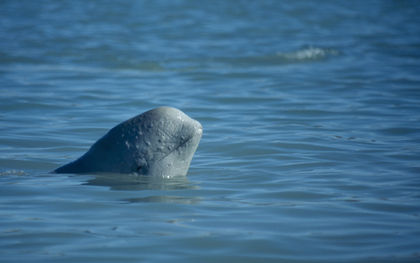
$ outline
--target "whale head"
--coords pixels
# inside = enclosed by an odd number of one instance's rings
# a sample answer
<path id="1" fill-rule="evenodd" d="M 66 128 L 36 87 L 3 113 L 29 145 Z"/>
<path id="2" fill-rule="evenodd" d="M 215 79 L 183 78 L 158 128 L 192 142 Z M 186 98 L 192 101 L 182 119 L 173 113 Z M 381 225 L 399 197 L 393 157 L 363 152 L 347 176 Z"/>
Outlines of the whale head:
<path id="1" fill-rule="evenodd" d="M 181 111 L 171 107 L 159 107 L 146 112 L 121 123 L 113 128 L 105 135 L 92 145 L 91 147 L 85 154 L 75 161 L 61 167 L 55 170 L 56 173 L 94 173 L 98 172 L 113 173 L 135 173 L 143 175 L 147 175 L 167 177 L 171 177 L 175 175 L 186 175 L 193 156 L 197 148 L 202 135 L 202 127 L 199 122 L 191 118 Z"/>

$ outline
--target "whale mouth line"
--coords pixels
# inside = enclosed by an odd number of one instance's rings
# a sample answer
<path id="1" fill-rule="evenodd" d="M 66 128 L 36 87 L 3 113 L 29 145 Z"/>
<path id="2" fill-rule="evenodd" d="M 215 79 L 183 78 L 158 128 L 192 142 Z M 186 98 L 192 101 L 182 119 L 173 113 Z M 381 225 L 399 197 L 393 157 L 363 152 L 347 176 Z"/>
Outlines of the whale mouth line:
<path id="1" fill-rule="evenodd" d="M 187 132 L 188 136 L 185 136 L 184 139 L 181 137 L 181 143 L 175 147 L 167 153 L 162 157 L 158 159 L 158 163 L 159 162 L 163 160 L 174 152 L 183 147 L 195 137 L 195 136 L 200 135 L 201 138 L 202 131 L 202 127 L 200 124 L 198 128 L 194 128 L 194 131 L 192 132 Z M 183 130 L 186 129 L 186 126 L 183 122 L 182 126 L 181 131 L 185 131 Z"/>
<path id="2" fill-rule="evenodd" d="M 187 144 L 194 136 L 193 134 L 192 136 L 191 136 L 185 140 L 176 147 L 175 147 L 170 151 L 162 157 L 157 161 L 161 161 L 167 157 L 175 151 Z"/>

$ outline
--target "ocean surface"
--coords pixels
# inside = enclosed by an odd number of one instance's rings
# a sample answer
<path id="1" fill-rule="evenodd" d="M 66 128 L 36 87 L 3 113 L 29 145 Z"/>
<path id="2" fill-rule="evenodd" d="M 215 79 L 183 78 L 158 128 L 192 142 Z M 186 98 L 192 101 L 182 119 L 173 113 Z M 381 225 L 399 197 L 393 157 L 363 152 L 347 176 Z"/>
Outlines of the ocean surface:
<path id="1" fill-rule="evenodd" d="M 420 262 L 420 6 L 418 1 L 101 1 L 2 1 L 0 5 L 0 262 L 230 262 Z M 168 179 L 132 175 L 52 174 L 52 170 L 79 157 L 114 125 L 162 104 L 178 108 L 203 124 L 204 133 L 187 176 Z"/>

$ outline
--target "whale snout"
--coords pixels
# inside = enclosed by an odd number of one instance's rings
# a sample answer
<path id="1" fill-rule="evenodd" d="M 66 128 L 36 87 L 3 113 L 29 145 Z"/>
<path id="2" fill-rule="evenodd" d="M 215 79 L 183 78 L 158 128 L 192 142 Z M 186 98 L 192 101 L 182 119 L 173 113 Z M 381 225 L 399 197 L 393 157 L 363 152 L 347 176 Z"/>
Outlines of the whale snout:
<path id="1" fill-rule="evenodd" d="M 191 124 L 192 135 L 195 136 L 199 136 L 201 137 L 203 133 L 203 128 L 200 122 L 197 121 L 193 119 L 189 119 L 191 120 L 190 126 Z"/>
<path id="2" fill-rule="evenodd" d="M 203 132 L 203 128 L 201 124 L 202 123 L 197 122 L 199 121 L 193 120 L 195 121 L 196 133 L 200 134 L 201 136 Z"/>

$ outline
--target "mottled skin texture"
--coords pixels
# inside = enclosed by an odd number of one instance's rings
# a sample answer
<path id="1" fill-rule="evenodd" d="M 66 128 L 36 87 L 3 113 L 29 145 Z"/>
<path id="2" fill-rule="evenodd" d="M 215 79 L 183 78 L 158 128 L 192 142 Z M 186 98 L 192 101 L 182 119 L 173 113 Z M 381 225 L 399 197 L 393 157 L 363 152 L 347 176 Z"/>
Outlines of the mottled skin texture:
<path id="1" fill-rule="evenodd" d="M 78 159 L 55 170 L 56 173 L 96 173 L 100 172 L 113 173 L 135 173 L 146 175 L 170 177 L 176 175 L 186 175 L 191 161 L 200 141 L 202 133 L 202 127 L 200 123 L 192 119 L 181 111 L 177 109 L 169 107 L 159 107 L 146 112 L 128 120 L 114 127 L 105 135 L 92 145 L 90 149 L 82 156 Z"/>

